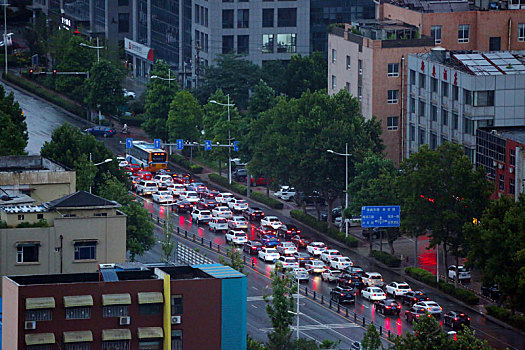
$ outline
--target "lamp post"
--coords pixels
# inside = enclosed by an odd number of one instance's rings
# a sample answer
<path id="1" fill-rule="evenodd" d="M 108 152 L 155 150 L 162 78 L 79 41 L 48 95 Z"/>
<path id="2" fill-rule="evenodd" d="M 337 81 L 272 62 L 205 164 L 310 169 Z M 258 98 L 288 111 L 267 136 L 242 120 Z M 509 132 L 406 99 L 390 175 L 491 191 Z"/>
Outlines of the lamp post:
<path id="1" fill-rule="evenodd" d="M 99 39 L 97 36 L 97 45 L 95 46 L 90 45 L 83 43 L 78 44 L 83 47 L 91 48 L 92 49 L 96 49 L 97 51 L 97 64 L 100 60 L 100 55 L 99 50 L 104 48 L 104 46 L 99 46 Z"/>
<path id="2" fill-rule="evenodd" d="M 348 208 L 349 203 L 348 184 L 349 180 L 348 169 L 348 159 L 352 154 L 348 154 L 348 143 L 346 143 L 345 146 L 345 153 L 339 153 L 332 150 L 327 150 L 327 152 L 333 154 L 346 157 L 345 158 L 345 167 L 346 175 L 345 180 L 346 178 L 345 184 L 346 182 L 345 199 L 345 209 Z M 349 222 L 348 218 L 345 218 L 345 237 L 348 237 L 349 229 Z"/>
<path id="3" fill-rule="evenodd" d="M 228 174 L 229 184 L 233 183 L 232 182 L 231 169 L 231 137 L 230 132 L 231 134 L 230 125 L 230 106 L 234 108 L 234 104 L 230 104 L 230 96 L 228 93 L 227 98 L 227 104 L 220 103 L 214 100 L 211 100 L 208 102 L 223 106 L 227 106 L 228 124 L 228 148 L 229 152 L 228 163 Z"/>
<path id="4" fill-rule="evenodd" d="M 7 3 L 7 0 L 3 0 L 2 6 L 4 7 L 4 42 L 5 62 L 5 74 L 9 73 L 8 72 L 8 62 L 7 58 L 8 54 L 7 43 L 7 21 L 6 10 L 7 8 L 10 4 Z"/>
<path id="5" fill-rule="evenodd" d="M 288 313 L 296 315 L 297 319 L 296 320 L 296 336 L 298 342 L 300 336 L 299 325 L 299 317 L 300 313 L 299 308 L 299 303 L 300 291 L 299 287 L 300 287 L 299 283 L 299 279 L 296 279 L 297 283 L 297 293 L 296 312 L 294 313 L 293 311 L 289 310 L 287 311 Z"/>
<path id="6" fill-rule="evenodd" d="M 170 82 L 169 83 L 169 87 L 171 87 L 171 81 L 174 81 L 178 79 L 174 78 L 171 78 L 171 69 L 169 69 L 168 72 L 168 78 L 164 78 L 156 75 L 151 76 L 150 79 L 158 79 L 166 81 Z"/>
<path id="7" fill-rule="evenodd" d="M 108 158 L 103 161 L 98 163 L 94 163 L 94 166 L 100 166 L 100 165 L 108 163 L 113 161 L 113 159 Z M 90 195 L 92 192 L 92 186 L 90 183 L 89 191 Z M 89 157 L 90 162 L 92 162 L 92 155 L 90 152 Z"/>

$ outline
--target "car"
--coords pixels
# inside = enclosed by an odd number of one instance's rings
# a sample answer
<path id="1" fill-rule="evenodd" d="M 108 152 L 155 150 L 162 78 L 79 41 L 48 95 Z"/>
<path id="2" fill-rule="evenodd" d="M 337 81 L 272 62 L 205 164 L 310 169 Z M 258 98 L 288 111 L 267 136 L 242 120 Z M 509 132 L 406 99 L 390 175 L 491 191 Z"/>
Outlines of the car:
<path id="1" fill-rule="evenodd" d="M 247 209 L 243 211 L 243 215 L 247 220 L 252 221 L 260 221 L 265 215 L 261 208 L 257 207 L 248 207 Z"/>
<path id="2" fill-rule="evenodd" d="M 244 217 L 240 216 L 233 216 L 228 222 L 228 226 L 233 229 L 247 229 L 248 227 L 248 223 Z"/>
<path id="3" fill-rule="evenodd" d="M 202 209 L 206 209 L 211 210 L 215 208 L 216 208 L 217 204 L 215 200 L 213 199 L 206 198 L 202 198 L 198 203 L 197 201 L 197 206 Z"/>
<path id="4" fill-rule="evenodd" d="M 416 291 L 409 291 L 402 295 L 401 296 L 401 302 L 402 304 L 406 304 L 412 306 L 412 305 L 421 301 L 426 301 L 430 300 L 430 299 L 425 292 L 418 290 L 414 290 Z"/>
<path id="5" fill-rule="evenodd" d="M 136 93 L 132 91 L 126 90 L 128 89 L 123 89 L 123 96 L 130 99 L 135 99 L 136 97 Z"/>
<path id="6" fill-rule="evenodd" d="M 229 242 L 236 245 L 240 245 L 246 243 L 248 240 L 245 232 L 241 230 L 229 230 L 225 235 L 226 242 Z"/>
<path id="7" fill-rule="evenodd" d="M 332 249 L 327 249 L 321 253 L 320 257 L 325 263 L 329 264 L 331 260 L 337 257 L 342 257 L 342 255 L 338 250 Z"/>
<path id="8" fill-rule="evenodd" d="M 205 191 L 200 193 L 201 198 L 206 198 L 215 199 L 215 198 L 219 193 L 220 195 L 220 191 L 213 189 L 208 189 Z"/>
<path id="9" fill-rule="evenodd" d="M 137 185 L 136 189 L 137 193 L 137 194 L 145 196 L 146 195 L 151 195 L 156 192 L 158 190 L 156 182 L 152 181 L 145 180 L 141 180 Z"/>
<path id="10" fill-rule="evenodd" d="M 365 272 L 363 268 L 357 265 L 353 265 L 345 268 L 344 271 L 348 273 L 357 275 L 361 277 L 364 273 Z"/>
<path id="11" fill-rule="evenodd" d="M 295 235 L 291 237 L 291 242 L 295 244 L 298 249 L 306 249 L 307 246 L 312 242 L 311 238 L 306 237 L 298 235 Z"/>
<path id="12" fill-rule="evenodd" d="M 468 327 L 470 326 L 470 317 L 464 313 L 459 311 L 449 311 L 444 314 L 443 315 L 443 324 L 447 326 L 448 326 L 454 330 L 462 330 L 464 325 Z"/>
<path id="13" fill-rule="evenodd" d="M 298 281 L 299 283 L 304 282 L 308 282 L 309 280 L 309 275 L 306 269 L 304 268 L 299 268 L 301 267 L 292 269 L 292 274 L 294 279 Z"/>
<path id="14" fill-rule="evenodd" d="M 458 281 L 462 283 L 470 283 L 471 277 L 471 272 L 462 265 L 458 265 Z M 456 265 L 450 265 L 448 268 L 448 278 L 452 280 L 454 280 L 456 275 Z"/>
<path id="15" fill-rule="evenodd" d="M 226 219 L 230 219 L 234 216 L 233 215 L 231 211 L 228 207 L 224 206 L 219 206 L 212 209 L 212 215 L 216 217 L 221 217 Z"/>
<path id="16" fill-rule="evenodd" d="M 395 297 L 400 296 L 405 294 L 411 290 L 410 286 L 405 282 L 390 282 L 392 283 L 386 285 L 385 289 L 386 293 L 391 295 Z"/>
<path id="17" fill-rule="evenodd" d="M 434 316 L 438 318 L 442 315 L 443 311 L 442 307 L 437 304 L 436 302 L 432 301 L 421 301 L 413 305 L 415 307 L 421 307 L 425 309 L 425 311 Z"/>
<path id="18" fill-rule="evenodd" d="M 330 262 L 330 267 L 335 268 L 333 269 L 338 269 L 342 270 L 349 266 L 353 265 L 353 263 L 351 259 L 347 257 L 341 256 L 342 257 L 337 257 L 333 258 Z"/>
<path id="19" fill-rule="evenodd" d="M 152 199 L 154 202 L 162 204 L 163 203 L 168 204 L 173 203 L 174 199 L 172 193 L 171 195 L 171 191 L 163 190 L 165 191 L 158 191 L 152 194 Z"/>
<path id="20" fill-rule="evenodd" d="M 321 277 L 322 281 L 332 282 L 336 282 L 338 278 L 342 275 L 343 272 L 339 270 L 331 269 L 325 269 L 325 270 L 321 272 Z"/>
<path id="21" fill-rule="evenodd" d="M 349 225 L 352 226 L 361 226 L 361 216 L 353 216 L 347 220 L 349 220 Z"/>
<path id="22" fill-rule="evenodd" d="M 431 316 L 426 310 L 424 307 L 419 307 L 415 305 L 413 305 L 410 309 L 405 311 L 405 318 L 408 323 L 412 323 L 415 320 L 417 320 L 426 315 L 427 317 L 431 317 Z"/>
<path id="23" fill-rule="evenodd" d="M 212 211 L 212 217 L 208 224 L 209 226 L 210 231 L 217 232 L 226 232 L 228 229 L 228 223 L 226 218 L 214 216 Z"/>
<path id="24" fill-rule="evenodd" d="M 297 228 L 297 226 L 291 224 L 289 225 L 283 225 L 277 229 L 277 235 L 286 239 L 290 239 L 292 236 L 297 235 L 301 233 L 301 230 Z"/>
<path id="25" fill-rule="evenodd" d="M 499 289 L 499 285 L 497 284 L 486 284 L 481 286 L 481 294 L 493 300 L 497 301 L 501 298 L 502 294 L 500 290 Z"/>
<path id="26" fill-rule="evenodd" d="M 281 186 L 280 190 L 276 192 L 275 192 L 274 196 L 277 198 L 279 198 L 285 201 L 289 201 L 294 197 L 296 193 L 295 188 L 288 186 Z"/>
<path id="27" fill-rule="evenodd" d="M 201 223 L 209 223 L 212 218 L 211 212 L 209 210 L 201 209 L 194 207 L 193 212 L 192 210 L 191 216 L 192 220 L 196 222 L 198 224 L 197 225 Z"/>
<path id="28" fill-rule="evenodd" d="M 255 178 L 252 176 L 250 176 L 250 185 L 255 187 L 258 186 L 266 186 L 267 184 L 267 179 L 261 176 Z M 271 180 L 270 181 L 271 183 Z"/>
<path id="29" fill-rule="evenodd" d="M 278 217 L 274 216 L 267 216 L 263 218 L 261 218 L 260 224 L 261 222 L 261 226 L 269 226 L 273 228 L 274 230 L 278 230 L 281 226 L 283 226 L 282 222 L 280 221 Z"/>
<path id="30" fill-rule="evenodd" d="M 265 247 L 270 247 L 275 248 L 280 242 L 275 236 L 271 235 L 264 235 L 260 237 L 260 240 L 264 248 Z"/>
<path id="31" fill-rule="evenodd" d="M 125 171 L 124 167 L 125 169 L 129 164 L 129 162 L 125 160 L 119 160 L 118 165 L 119 168 L 123 168 Z"/>
<path id="32" fill-rule="evenodd" d="M 264 261 L 267 262 L 274 262 L 274 263 L 279 259 L 280 255 L 275 248 L 267 247 L 263 247 L 258 253 L 258 257 Z"/>
<path id="33" fill-rule="evenodd" d="M 290 256 L 284 256 L 282 254 L 278 260 L 278 262 L 282 264 L 283 269 L 291 269 L 300 267 L 298 262 L 294 257 Z"/>
<path id="34" fill-rule="evenodd" d="M 236 181 L 246 183 L 247 171 L 247 169 L 243 168 L 237 168 L 239 169 L 235 169 L 232 173 L 232 178 Z"/>
<path id="35" fill-rule="evenodd" d="M 129 161 L 128 160 L 128 165 L 123 168 L 123 170 L 127 172 L 132 172 L 130 173 L 134 174 L 138 173 L 141 169 L 140 165 L 136 164 L 129 163 Z"/>
<path id="36" fill-rule="evenodd" d="M 253 255 L 257 254 L 262 248 L 263 246 L 261 242 L 256 240 L 248 240 L 243 246 L 243 251 L 249 253 L 247 254 Z"/>
<path id="37" fill-rule="evenodd" d="M 136 176 L 130 176 L 130 188 L 132 191 L 136 191 L 138 183 L 141 181 L 140 177 Z"/>
<path id="38" fill-rule="evenodd" d="M 223 192 L 225 193 L 220 193 L 214 197 L 219 204 L 226 205 L 230 200 L 234 199 L 234 195 L 233 194 L 228 192 Z"/>
<path id="39" fill-rule="evenodd" d="M 94 126 L 90 128 L 85 129 L 83 133 L 89 133 L 93 135 L 94 136 L 98 136 L 109 137 L 113 136 L 117 134 L 117 130 L 114 128 L 98 125 L 100 126 Z"/>
<path id="40" fill-rule="evenodd" d="M 179 199 L 174 203 L 173 208 L 177 213 L 187 212 L 191 212 L 194 206 L 193 203 L 187 201 L 182 199 L 183 200 Z"/>
<path id="41" fill-rule="evenodd" d="M 354 341 L 351 345 L 351 350 L 361 350 L 363 349 L 361 344 L 362 343 L 358 341 Z"/>
<path id="42" fill-rule="evenodd" d="M 248 209 L 248 203 L 245 201 L 246 200 L 233 198 L 232 200 L 231 200 L 227 203 L 229 208 L 233 211 L 236 212 L 240 212 L 244 211 Z"/>
<path id="43" fill-rule="evenodd" d="M 335 221 L 335 219 L 342 216 L 342 207 L 340 206 L 333 208 L 331 212 L 332 214 L 332 221 L 336 222 Z M 322 212 L 324 213 L 321 213 L 321 220 L 323 221 L 327 221 L 328 217 L 327 213 L 326 212 Z"/>
<path id="44" fill-rule="evenodd" d="M 374 286 L 383 287 L 384 284 L 383 279 L 381 274 L 377 272 L 364 272 L 361 278 L 365 286 L 370 287 Z"/>
<path id="45" fill-rule="evenodd" d="M 157 174 L 153 177 L 153 181 L 156 181 L 157 183 L 164 182 L 169 182 L 173 183 L 173 179 L 171 175 L 163 174 Z"/>
<path id="46" fill-rule="evenodd" d="M 188 201 L 193 203 L 197 203 L 200 199 L 195 191 L 191 191 L 185 190 L 187 191 L 182 192 L 179 196 L 180 199 L 184 199 Z"/>
<path id="47" fill-rule="evenodd" d="M 264 236 L 265 235 L 270 235 L 274 236 L 278 235 L 276 233 L 277 231 L 272 228 L 268 226 L 260 226 L 255 229 L 255 231 L 256 235 L 260 237 Z"/>
<path id="48" fill-rule="evenodd" d="M 299 263 L 300 267 L 304 267 L 307 262 L 313 260 L 313 257 L 306 253 L 297 251 L 293 255 L 297 260 Z"/>
<path id="49" fill-rule="evenodd" d="M 292 255 L 297 252 L 297 249 L 293 243 L 289 242 L 280 242 L 276 247 L 276 248 L 281 255 Z"/>
<path id="50" fill-rule="evenodd" d="M 151 172 L 141 169 L 136 173 L 142 180 L 146 180 L 153 181 L 153 174 Z"/>
<path id="51" fill-rule="evenodd" d="M 174 184 L 174 186 L 172 188 L 172 192 L 174 196 L 180 197 L 180 194 L 186 190 L 185 186 L 181 184 Z"/>
<path id="52" fill-rule="evenodd" d="M 172 191 L 171 189 L 172 189 L 174 185 L 173 182 L 169 182 L 164 181 L 160 182 L 157 182 L 157 186 L 159 191 L 166 191 L 166 190 L 170 192 L 171 195 Z"/>
<path id="53" fill-rule="evenodd" d="M 386 232 L 384 229 L 374 228 L 365 228 L 362 230 L 362 234 L 368 241 L 370 238 L 371 237 L 375 239 L 379 239 L 383 234 L 383 237 L 386 236 Z"/>
<path id="54" fill-rule="evenodd" d="M 340 286 L 336 286 L 336 287 L 331 289 L 330 294 L 330 299 L 340 304 L 343 303 L 354 303 L 355 301 L 355 295 L 356 293 L 354 289 L 350 288 L 344 288 Z"/>
<path id="55" fill-rule="evenodd" d="M 369 301 L 382 300 L 386 299 L 386 295 L 382 289 L 378 287 L 367 287 L 361 291 L 361 294 L 363 298 L 369 300 Z"/>
<path id="56" fill-rule="evenodd" d="M 344 273 L 339 276 L 337 280 L 337 284 L 346 287 L 352 287 L 361 290 L 365 287 L 362 281 L 361 277 L 357 276 L 359 275 L 353 274 Z"/>
<path id="57" fill-rule="evenodd" d="M 307 262 L 306 262 L 304 267 L 311 273 L 320 273 L 326 269 L 327 269 L 327 265 L 326 267 L 325 263 L 320 260 L 312 260 Z"/>
<path id="58" fill-rule="evenodd" d="M 385 300 L 380 300 L 376 302 L 375 307 L 375 311 L 376 311 L 383 314 L 383 315 L 388 314 L 392 314 L 398 316 L 400 315 L 401 310 L 401 306 L 398 302 L 393 299 L 383 299 Z"/>
<path id="59" fill-rule="evenodd" d="M 315 256 L 319 256 L 327 249 L 326 245 L 322 242 L 311 242 L 306 248 L 307 252 Z"/>

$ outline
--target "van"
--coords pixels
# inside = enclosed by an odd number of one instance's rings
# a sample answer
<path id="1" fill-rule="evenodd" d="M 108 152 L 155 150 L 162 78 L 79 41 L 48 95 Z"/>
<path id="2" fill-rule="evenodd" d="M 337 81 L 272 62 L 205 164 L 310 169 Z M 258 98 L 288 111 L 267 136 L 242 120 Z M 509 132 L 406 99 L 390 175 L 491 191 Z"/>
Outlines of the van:
<path id="1" fill-rule="evenodd" d="M 366 288 L 367 287 L 383 287 L 384 284 L 383 279 L 381 274 L 377 272 L 364 272 L 362 276 L 362 281 Z"/>

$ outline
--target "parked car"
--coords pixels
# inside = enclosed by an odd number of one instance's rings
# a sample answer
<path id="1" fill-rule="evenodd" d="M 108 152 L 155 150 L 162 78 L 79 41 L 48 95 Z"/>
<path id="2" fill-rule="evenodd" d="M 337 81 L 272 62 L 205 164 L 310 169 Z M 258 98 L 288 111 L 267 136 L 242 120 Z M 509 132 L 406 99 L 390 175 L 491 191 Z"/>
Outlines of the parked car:
<path id="1" fill-rule="evenodd" d="M 336 282 L 338 278 L 342 275 L 342 271 L 333 269 L 326 269 L 322 272 L 321 273 L 321 277 L 322 281 L 332 282 Z"/>
<path id="2" fill-rule="evenodd" d="M 233 217 L 228 222 L 228 226 L 233 229 L 247 229 L 248 227 L 248 223 L 244 217 L 240 216 L 235 216 Z"/>
<path id="3" fill-rule="evenodd" d="M 183 199 L 179 199 L 174 203 L 173 210 L 174 210 L 178 213 L 187 212 L 191 212 L 194 206 L 193 203 L 187 201 Z"/>
<path id="4" fill-rule="evenodd" d="M 209 223 L 212 218 L 211 212 L 209 210 L 201 209 L 195 207 L 192 212 L 191 215 L 192 220 L 196 222 L 198 224 L 197 225 L 201 223 Z"/>
<path id="5" fill-rule="evenodd" d="M 298 260 L 300 267 L 304 267 L 306 263 L 314 259 L 313 258 L 313 257 L 308 254 L 304 252 L 297 252 L 292 255 Z"/>
<path id="6" fill-rule="evenodd" d="M 289 239 L 295 235 L 301 234 L 301 230 L 297 228 L 298 227 L 292 224 L 288 224 L 290 225 L 283 225 L 277 229 L 277 235 L 286 239 Z"/>
<path id="7" fill-rule="evenodd" d="M 362 280 L 365 286 L 370 287 L 372 286 L 383 287 L 384 284 L 383 279 L 381 274 L 377 272 L 365 272 L 362 276 Z"/>
<path id="8" fill-rule="evenodd" d="M 458 274 L 458 278 L 459 282 L 466 283 L 470 283 L 471 277 L 471 272 L 462 265 L 457 266 Z M 448 278 L 452 280 L 454 280 L 456 276 L 456 265 L 452 265 L 448 267 Z"/>
<path id="9" fill-rule="evenodd" d="M 414 320 L 417 320 L 426 315 L 426 316 L 431 317 L 431 316 L 426 310 L 424 307 L 416 306 L 418 304 L 414 304 L 410 309 L 405 311 L 405 318 L 407 322 L 411 324 Z"/>
<path id="10" fill-rule="evenodd" d="M 325 205 L 326 203 L 325 199 L 317 192 L 315 191 L 311 193 L 313 194 L 307 195 L 303 192 L 296 192 L 295 197 L 294 195 L 294 200 L 297 205 L 301 205 L 303 202 L 307 205 L 312 205 L 316 203 L 320 205 Z"/>
<path id="11" fill-rule="evenodd" d="M 260 240 L 263 245 L 263 247 L 270 247 L 275 248 L 280 242 L 275 236 L 271 235 L 264 235 L 260 237 Z"/>
<path id="12" fill-rule="evenodd" d="M 312 273 L 320 273 L 324 271 L 327 267 L 324 262 L 323 262 L 320 260 L 312 260 L 305 263 L 305 269 Z"/>
<path id="13" fill-rule="evenodd" d="M 258 221 L 262 219 L 265 215 L 263 211 L 258 207 L 248 207 L 244 212 L 243 210 L 243 215 L 247 220 L 252 221 Z"/>
<path id="14" fill-rule="evenodd" d="M 330 295 L 331 300 L 335 301 L 340 304 L 343 303 L 354 303 L 355 301 L 355 293 L 354 289 L 348 288 L 344 288 L 340 286 L 337 286 L 331 290 Z"/>
<path id="15" fill-rule="evenodd" d="M 447 311 L 443 316 L 443 324 L 450 327 L 454 330 L 462 330 L 464 325 L 468 327 L 470 326 L 470 317 L 464 313 L 459 311 Z"/>
<path id="16" fill-rule="evenodd" d="M 228 229 L 228 223 L 226 218 L 222 217 L 217 217 L 212 214 L 213 216 L 209 222 L 209 227 L 210 231 L 217 232 L 226 232 Z"/>
<path id="17" fill-rule="evenodd" d="M 280 190 L 276 192 L 274 194 L 276 198 L 279 198 L 285 201 L 289 201 L 294 197 L 296 193 L 294 188 L 289 186 L 281 186 Z"/>
<path id="18" fill-rule="evenodd" d="M 353 263 L 350 258 L 342 256 L 341 257 L 337 257 L 333 258 L 330 262 L 330 267 L 335 268 L 333 269 L 338 269 L 342 270 L 352 265 Z"/>
<path id="19" fill-rule="evenodd" d="M 212 209 L 212 215 L 215 217 L 219 217 L 227 219 L 231 219 L 233 216 L 231 211 L 228 207 L 224 206 L 219 206 Z"/>
<path id="20" fill-rule="evenodd" d="M 425 292 L 418 290 L 414 291 L 409 291 L 407 292 L 403 295 L 401 295 L 401 303 L 403 304 L 407 304 L 411 306 L 416 303 L 420 302 L 421 301 L 426 301 L 430 300 L 430 299 Z"/>
<path id="21" fill-rule="evenodd" d="M 304 282 L 308 282 L 309 278 L 309 275 L 306 269 L 304 268 L 299 268 L 294 268 L 292 271 L 292 272 L 294 279 L 298 281 L 299 283 Z"/>
<path id="22" fill-rule="evenodd" d="M 237 168 L 239 169 L 235 169 L 232 173 L 232 178 L 236 181 L 246 183 L 247 171 L 247 169 L 243 168 Z"/>
<path id="23" fill-rule="evenodd" d="M 227 203 L 229 208 L 233 211 L 236 212 L 240 212 L 244 211 L 248 209 L 248 204 L 245 200 L 241 199 L 238 199 L 234 198 Z"/>
<path id="24" fill-rule="evenodd" d="M 256 240 L 248 240 L 243 246 L 243 251 L 249 253 L 250 255 L 254 255 L 258 253 L 262 248 L 263 247 L 261 242 Z"/>
<path id="25" fill-rule="evenodd" d="M 361 350 L 363 349 L 361 344 L 362 343 L 358 341 L 354 341 L 351 346 L 351 350 Z"/>
<path id="26" fill-rule="evenodd" d="M 442 316 L 443 311 L 442 307 L 437 304 L 436 302 L 432 301 L 421 301 L 413 305 L 416 307 L 421 307 L 425 309 L 429 314 L 438 318 Z"/>
<path id="27" fill-rule="evenodd" d="M 94 136 L 98 136 L 109 137 L 113 136 L 117 134 L 117 130 L 115 128 L 105 127 L 107 126 L 102 126 L 98 125 L 100 126 L 94 126 L 90 128 L 85 129 L 84 132 L 92 134 Z"/>
<path id="28" fill-rule="evenodd" d="M 168 204 L 173 203 L 174 199 L 170 191 L 164 190 L 166 191 L 159 191 L 152 194 L 152 200 L 157 203 L 162 204 Z"/>
<path id="29" fill-rule="evenodd" d="M 241 230 L 229 230 L 225 235 L 226 242 L 229 242 L 236 245 L 240 245 L 246 243 L 247 241 L 247 237 L 245 232 Z"/>
<path id="30" fill-rule="evenodd" d="M 306 248 L 307 252 L 315 256 L 319 256 L 327 249 L 326 245 L 322 242 L 311 242 Z"/>
<path id="31" fill-rule="evenodd" d="M 278 262 L 282 264 L 283 269 L 292 269 L 300 267 L 298 262 L 294 257 L 290 256 L 284 256 L 282 254 L 278 260 Z"/>
<path id="32" fill-rule="evenodd" d="M 328 249 L 324 251 L 323 251 L 320 256 L 321 260 L 328 264 L 335 258 L 338 257 L 342 257 L 342 255 L 338 250 L 334 249 Z"/>
<path id="33" fill-rule="evenodd" d="M 497 301 L 501 298 L 502 294 L 499 288 L 498 284 L 490 284 L 488 285 L 482 285 L 481 290 L 482 295 L 486 296 L 493 300 Z"/>
<path id="34" fill-rule="evenodd" d="M 386 293 L 391 295 L 395 297 L 400 296 L 405 294 L 411 290 L 410 286 L 405 282 L 391 282 L 390 284 L 386 285 Z"/>
<path id="35" fill-rule="evenodd" d="M 361 290 L 365 287 L 363 283 L 361 278 L 357 275 L 354 274 L 342 273 L 337 280 L 337 284 L 346 287 L 352 287 Z"/>
<path id="36" fill-rule="evenodd" d="M 269 226 L 273 228 L 274 230 L 278 230 L 283 224 L 279 219 L 278 217 L 274 216 L 267 216 L 261 219 L 261 226 Z"/>
<path id="37" fill-rule="evenodd" d="M 400 316 L 401 306 L 398 302 L 393 299 L 385 299 L 383 300 L 379 300 L 375 305 L 375 311 L 384 314 L 382 315 L 389 314 Z"/>
<path id="38" fill-rule="evenodd" d="M 258 257 L 264 261 L 267 262 L 274 262 L 274 263 L 279 259 L 280 255 L 275 248 L 265 247 L 263 247 L 258 253 Z"/>
<path id="39" fill-rule="evenodd" d="M 126 90 L 128 89 L 123 89 L 123 95 L 125 98 L 134 99 L 136 98 L 136 93 L 132 91 Z"/>
<path id="40" fill-rule="evenodd" d="M 363 298 L 369 300 L 369 301 L 382 300 L 386 299 L 386 295 L 382 289 L 378 287 L 367 287 L 361 291 L 361 294 Z"/>
<path id="41" fill-rule="evenodd" d="M 298 235 L 295 235 L 291 237 L 291 242 L 295 244 L 298 249 L 305 249 L 312 241 L 310 238 Z"/>
<path id="42" fill-rule="evenodd" d="M 277 251 L 282 255 L 293 255 L 296 251 L 297 253 L 297 249 L 293 243 L 289 242 L 280 242 L 276 247 Z"/>

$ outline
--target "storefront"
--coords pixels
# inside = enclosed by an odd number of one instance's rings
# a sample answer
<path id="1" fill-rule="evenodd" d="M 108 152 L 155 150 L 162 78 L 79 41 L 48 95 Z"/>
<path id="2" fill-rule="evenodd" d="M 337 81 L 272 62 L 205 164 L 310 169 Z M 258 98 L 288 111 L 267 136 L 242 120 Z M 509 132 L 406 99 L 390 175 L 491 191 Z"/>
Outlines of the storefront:
<path id="1" fill-rule="evenodd" d="M 132 57 L 133 63 L 133 73 L 134 77 L 145 78 L 149 78 L 149 72 L 153 64 L 154 60 L 153 49 L 149 47 L 129 39 L 125 37 L 124 44 L 126 53 Z"/>

